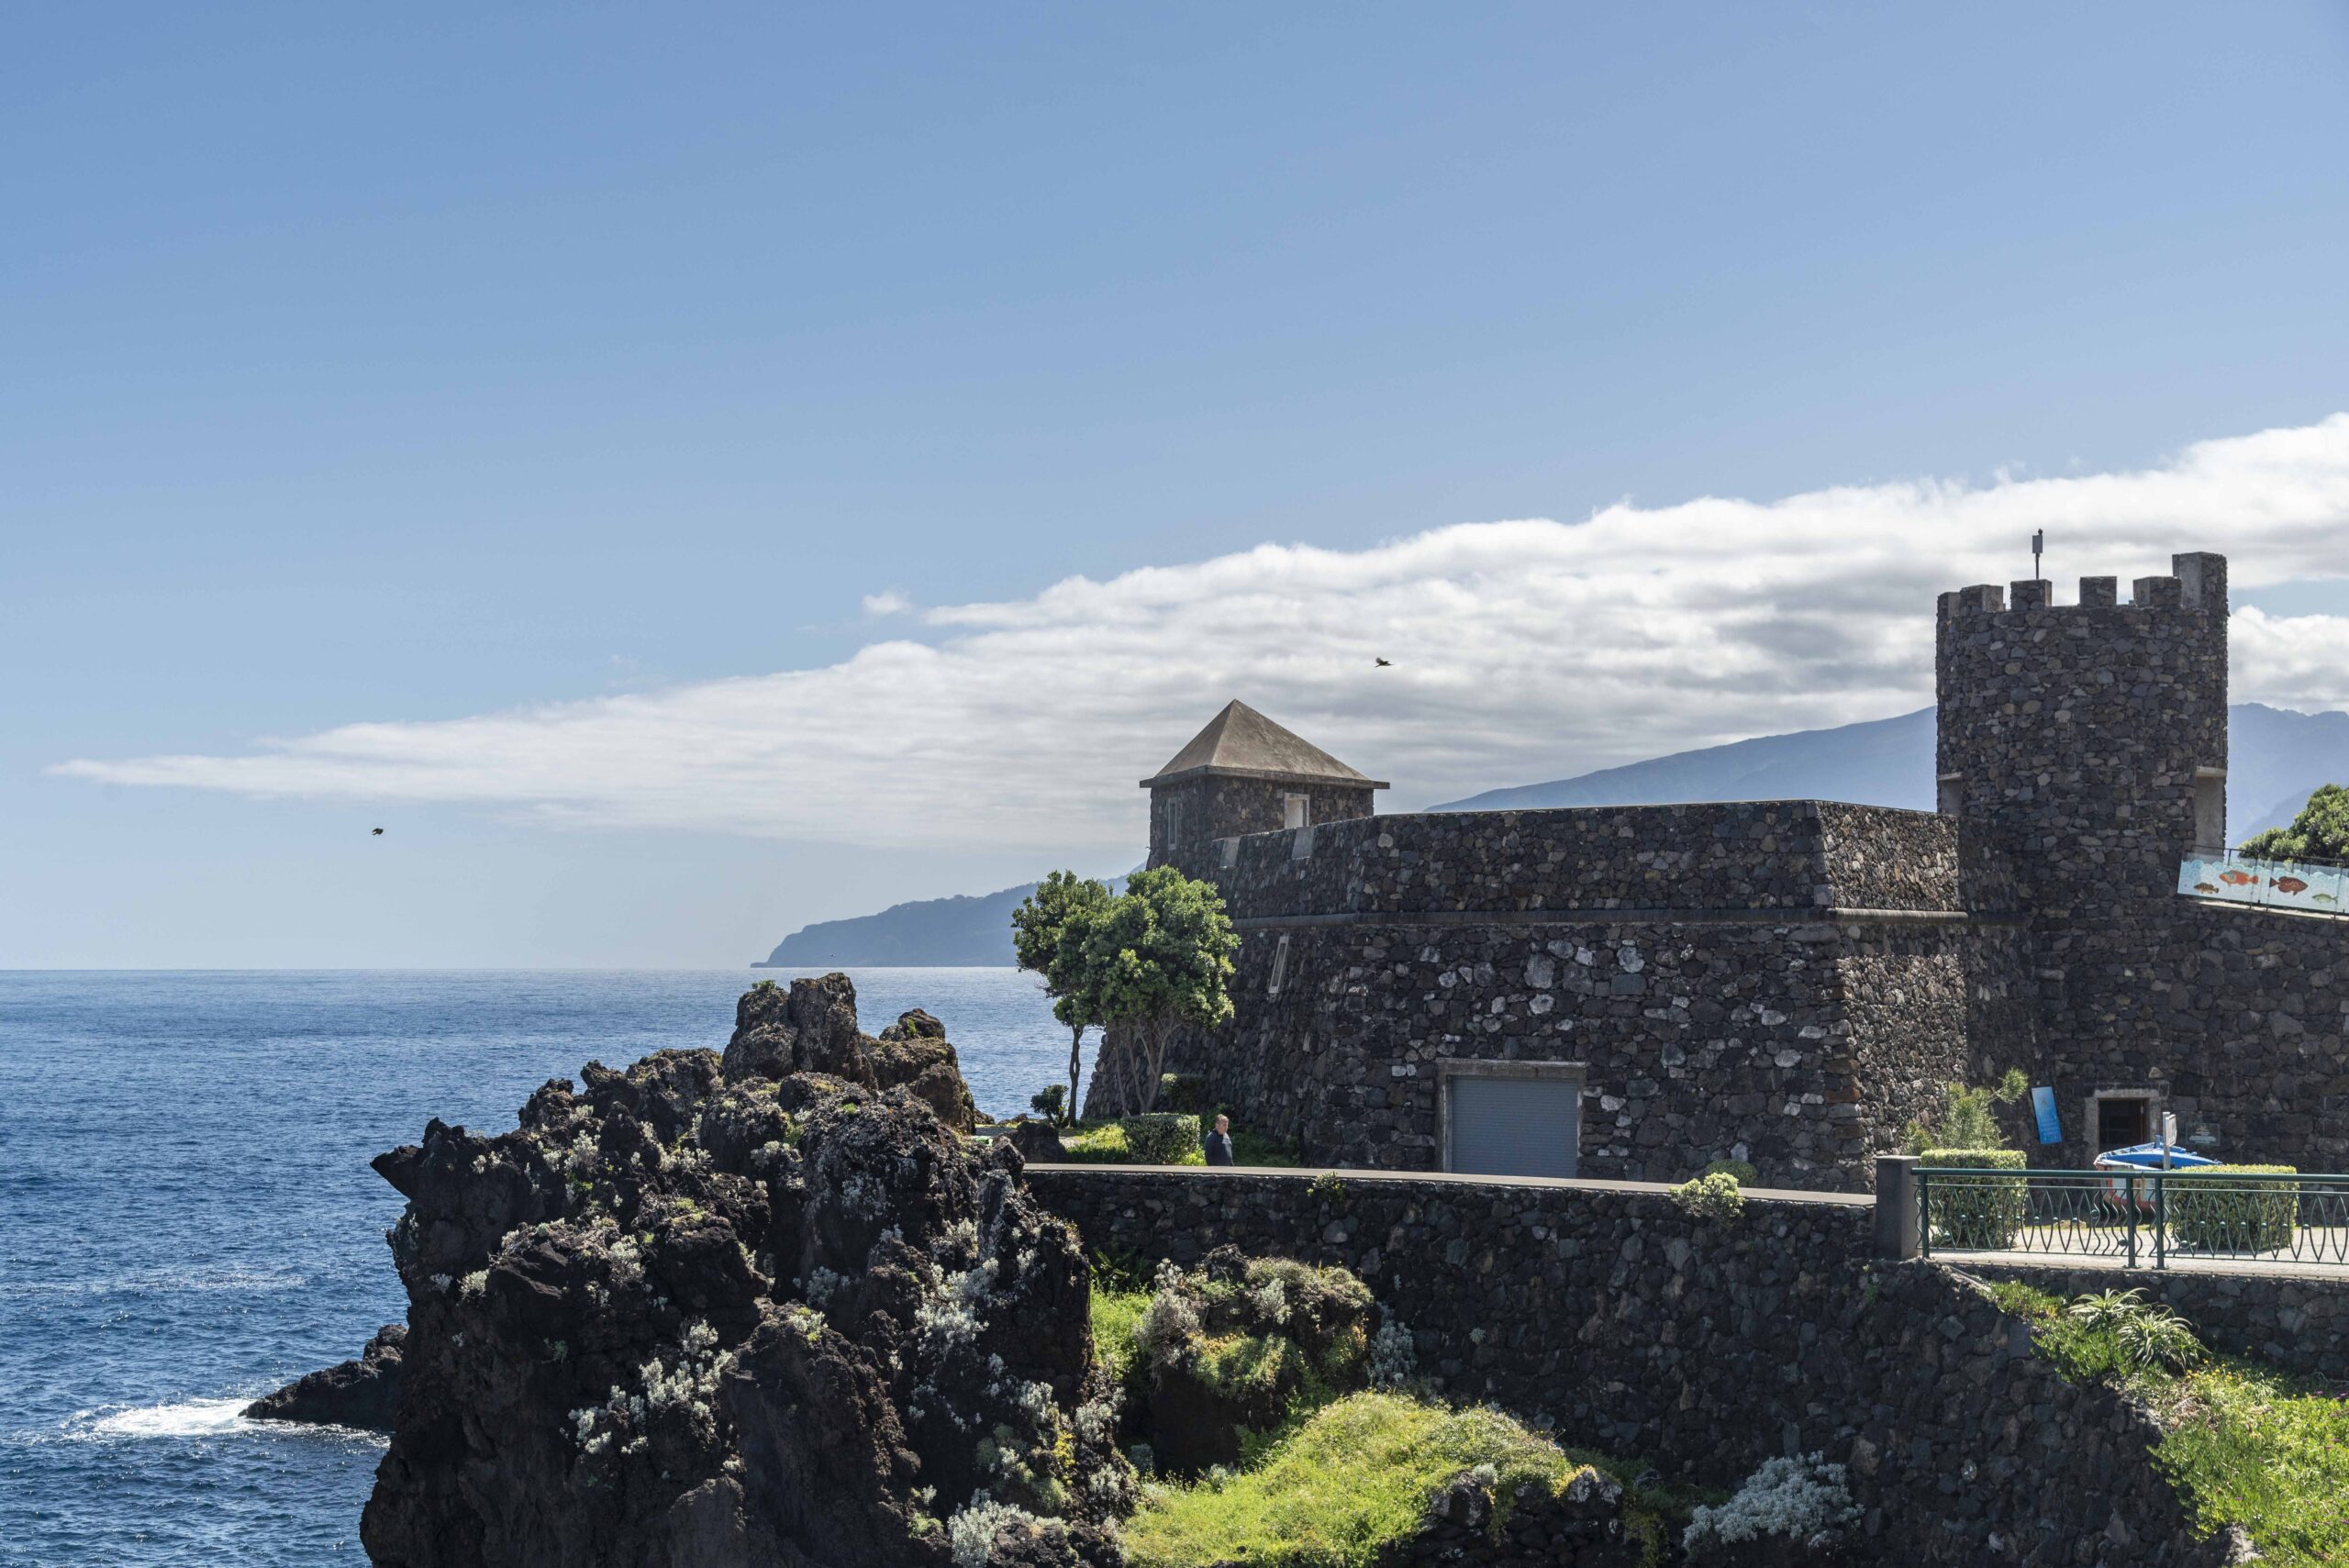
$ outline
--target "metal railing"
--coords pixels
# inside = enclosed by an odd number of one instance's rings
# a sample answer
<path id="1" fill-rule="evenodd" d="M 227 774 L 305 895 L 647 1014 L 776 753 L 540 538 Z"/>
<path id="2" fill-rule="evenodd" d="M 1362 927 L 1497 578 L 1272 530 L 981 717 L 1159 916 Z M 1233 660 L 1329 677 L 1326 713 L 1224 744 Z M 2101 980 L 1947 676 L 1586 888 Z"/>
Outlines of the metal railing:
<path id="1" fill-rule="evenodd" d="M 2231 852 L 2187 858 L 2181 862 L 2176 891 L 2182 895 L 2224 902 L 2299 909 L 2316 913 L 2349 915 L 2349 868 L 2323 862 L 2257 859 Z"/>
<path id="2" fill-rule="evenodd" d="M 2130 1267 L 2167 1268 L 2174 1260 L 2204 1259 L 2349 1267 L 2349 1175 L 2276 1173 L 2225 1170 L 2109 1172 L 1919 1166 L 1915 1173 L 1922 1253 L 1995 1252 L 2121 1260 Z"/>

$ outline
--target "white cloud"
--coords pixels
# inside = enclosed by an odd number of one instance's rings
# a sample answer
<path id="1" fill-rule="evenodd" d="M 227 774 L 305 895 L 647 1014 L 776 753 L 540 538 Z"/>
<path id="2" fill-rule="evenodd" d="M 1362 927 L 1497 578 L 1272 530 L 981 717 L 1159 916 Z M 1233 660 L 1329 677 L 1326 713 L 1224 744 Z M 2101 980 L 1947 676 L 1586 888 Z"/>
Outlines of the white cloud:
<path id="1" fill-rule="evenodd" d="M 902 592 L 893 589 L 862 596 L 862 608 L 867 617 L 880 617 L 901 615 L 910 612 L 914 607 L 913 601 Z"/>
<path id="2" fill-rule="evenodd" d="M 2021 575 L 2031 530 L 2044 527 L 2062 602 L 2073 575 L 2162 573 L 2174 550 L 2228 552 L 2235 588 L 2349 575 L 2349 414 L 2313 426 L 2203 443 L 2146 472 L 2002 481 L 1983 489 L 1932 482 L 1826 490 L 1767 504 L 1711 497 L 1656 509 L 1616 505 L 1575 524 L 1535 520 L 1454 526 L 1357 550 L 1270 546 L 1204 562 L 1058 583 L 1029 599 L 928 610 L 935 642 L 877 641 L 840 664 L 443 721 L 362 723 L 271 743 L 252 754 L 64 762 L 58 772 L 116 783 L 284 795 L 478 802 L 578 823 L 677 827 L 839 841 L 1131 853 L 1142 834 L 1141 779 L 1235 695 L 1396 786 L 1397 808 L 1752 735 L 1887 716 L 1931 701 L 1933 602 L 1940 589 Z M 2234 697 L 2305 708 L 2349 704 L 2349 616 L 2272 617 L 2246 607 L 2234 617 Z M 907 608 L 896 595 L 876 595 L 867 610 Z"/>

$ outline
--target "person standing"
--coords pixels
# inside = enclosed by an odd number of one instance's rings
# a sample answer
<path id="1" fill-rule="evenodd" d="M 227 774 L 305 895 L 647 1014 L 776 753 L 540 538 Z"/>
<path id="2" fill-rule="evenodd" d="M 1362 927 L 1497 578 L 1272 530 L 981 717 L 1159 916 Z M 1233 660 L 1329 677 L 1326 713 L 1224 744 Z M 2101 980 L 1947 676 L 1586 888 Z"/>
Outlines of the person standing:
<path id="1" fill-rule="evenodd" d="M 1229 1129 L 1230 1124 L 1228 1115 L 1219 1114 L 1215 1118 L 1212 1129 L 1208 1133 L 1204 1140 L 1206 1163 L 1210 1166 L 1233 1166 L 1235 1162 Z"/>

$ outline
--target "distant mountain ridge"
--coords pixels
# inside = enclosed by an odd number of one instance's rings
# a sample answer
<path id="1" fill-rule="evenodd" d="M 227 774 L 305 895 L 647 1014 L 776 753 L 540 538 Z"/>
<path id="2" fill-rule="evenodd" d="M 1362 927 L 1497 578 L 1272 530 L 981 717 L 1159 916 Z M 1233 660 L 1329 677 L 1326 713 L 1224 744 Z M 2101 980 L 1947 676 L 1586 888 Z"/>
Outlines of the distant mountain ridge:
<path id="1" fill-rule="evenodd" d="M 1934 808 L 1934 713 L 1927 708 L 1888 718 L 1742 740 L 1544 783 L 1497 789 L 1428 808 L 1440 811 L 1519 809 L 1759 799 L 1823 799 L 1924 810 Z M 812 924 L 786 937 L 758 967 L 814 969 L 861 966 L 1009 965 L 1013 961 L 1009 915 L 1033 889 L 1033 883 L 983 895 L 912 901 L 864 917 Z M 2327 783 L 2349 783 L 2349 712 L 2310 714 L 2240 703 L 2230 709 L 2229 842 L 2234 843 L 2265 828 L 2288 824 L 2313 788 Z"/>
<path id="2" fill-rule="evenodd" d="M 1924 810 L 1935 808 L 1935 711 L 1930 707 L 1889 718 L 1755 739 L 1685 752 L 1546 783 L 1498 789 L 1428 808 L 1439 811 L 1522 809 L 1763 799 L 1823 799 Z M 2330 782 L 2349 782 L 2349 713 L 2332 711 L 2311 715 L 2250 703 L 2230 706 L 2229 842 L 2289 821 L 2314 788 Z"/>

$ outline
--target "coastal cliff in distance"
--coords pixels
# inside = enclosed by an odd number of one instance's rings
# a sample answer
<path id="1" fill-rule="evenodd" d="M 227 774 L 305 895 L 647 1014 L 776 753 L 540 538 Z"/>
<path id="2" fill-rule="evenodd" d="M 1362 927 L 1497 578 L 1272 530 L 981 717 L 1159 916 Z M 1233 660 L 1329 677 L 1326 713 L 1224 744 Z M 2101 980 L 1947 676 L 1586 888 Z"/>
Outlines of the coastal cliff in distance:
<path id="1" fill-rule="evenodd" d="M 963 895 L 901 903 L 874 915 L 814 923 L 788 935 L 756 968 L 791 968 L 805 972 L 844 967 L 884 966 L 1010 966 L 1014 962 L 1010 914 L 1038 885 L 1031 883 L 978 896 Z"/>

